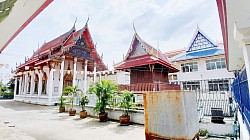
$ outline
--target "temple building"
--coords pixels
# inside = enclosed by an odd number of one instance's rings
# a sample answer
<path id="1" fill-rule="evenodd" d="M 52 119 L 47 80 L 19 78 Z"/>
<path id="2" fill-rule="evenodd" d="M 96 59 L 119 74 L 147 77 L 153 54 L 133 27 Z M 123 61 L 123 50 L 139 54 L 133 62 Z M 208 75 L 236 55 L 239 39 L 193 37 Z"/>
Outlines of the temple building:
<path id="1" fill-rule="evenodd" d="M 86 25 L 80 30 L 76 31 L 75 25 L 66 33 L 54 39 L 49 42 L 43 44 L 30 58 L 26 58 L 24 63 L 18 66 L 15 73 L 15 79 L 14 100 L 39 104 L 52 105 L 58 102 L 58 97 L 62 96 L 62 91 L 64 87 L 69 86 L 78 86 L 82 91 L 86 92 L 88 88 L 88 73 L 93 75 L 94 83 L 96 80 L 96 75 L 97 71 L 104 71 L 108 69 L 104 64 L 101 58 L 97 52 L 93 43 L 88 26 L 88 22 Z"/>
<path id="2" fill-rule="evenodd" d="M 183 49 L 165 53 L 165 57 L 169 58 L 173 63 L 176 67 L 180 69 L 180 71 L 176 73 L 171 73 L 169 76 L 169 80 L 174 83 L 175 82 L 181 83 L 182 90 L 193 90 L 202 89 L 212 91 L 228 91 L 230 88 L 230 84 L 234 77 L 234 73 L 227 71 L 226 66 L 225 54 L 224 49 L 222 43 L 216 43 L 211 39 L 197 26 L 197 28 L 186 50 Z"/>
<path id="3" fill-rule="evenodd" d="M 119 88 L 121 90 L 129 90 L 134 92 L 132 93 L 142 93 L 142 91 L 157 91 L 173 89 L 179 89 L 179 85 L 173 85 L 169 84 L 168 75 L 170 73 L 178 72 L 179 70 L 172 65 L 164 56 L 159 49 L 156 49 L 144 41 L 140 38 L 136 31 L 135 31 L 131 45 L 128 51 L 126 56 L 123 61 L 115 65 L 115 69 L 117 70 L 121 70 L 130 72 L 130 85 L 120 85 Z"/>

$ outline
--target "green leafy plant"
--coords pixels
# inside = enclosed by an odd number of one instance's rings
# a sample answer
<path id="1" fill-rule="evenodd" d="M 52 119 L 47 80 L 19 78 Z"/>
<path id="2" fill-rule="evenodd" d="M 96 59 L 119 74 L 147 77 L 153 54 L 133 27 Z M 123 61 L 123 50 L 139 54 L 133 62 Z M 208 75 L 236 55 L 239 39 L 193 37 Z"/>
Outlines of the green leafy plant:
<path id="1" fill-rule="evenodd" d="M 199 129 L 199 134 L 200 136 L 204 136 L 208 135 L 209 131 L 208 133 L 208 130 L 204 129 Z"/>
<path id="2" fill-rule="evenodd" d="M 79 92 L 83 92 L 77 87 L 79 86 L 73 86 L 75 87 L 69 86 L 68 86 L 63 89 L 63 93 L 64 95 L 68 95 L 69 97 L 67 99 L 68 103 L 69 101 L 70 110 L 73 110 L 74 104 L 74 97 L 78 95 Z"/>
<path id="3" fill-rule="evenodd" d="M 61 107 L 65 107 L 65 102 L 66 98 L 62 96 L 59 98 L 59 106 Z"/>
<path id="4" fill-rule="evenodd" d="M 133 105 L 132 100 L 133 102 L 134 95 L 130 92 L 126 90 L 127 91 L 123 91 L 120 97 L 120 99 L 119 108 L 123 109 L 123 115 L 121 116 L 130 116 L 128 115 L 129 111 Z"/>
<path id="5" fill-rule="evenodd" d="M 99 83 L 97 83 L 95 84 L 90 86 L 89 91 L 91 93 L 92 93 L 96 94 L 97 98 L 98 98 L 94 110 L 95 113 L 105 113 L 106 108 L 109 103 L 109 101 L 111 97 L 111 95 L 112 95 L 117 92 L 117 87 L 116 85 L 112 83 L 112 81 L 107 80 L 103 80 Z"/>
<path id="6" fill-rule="evenodd" d="M 79 102 L 80 102 L 81 108 L 82 106 L 82 111 L 85 111 L 85 105 L 89 103 L 89 100 L 87 95 L 83 94 Z"/>

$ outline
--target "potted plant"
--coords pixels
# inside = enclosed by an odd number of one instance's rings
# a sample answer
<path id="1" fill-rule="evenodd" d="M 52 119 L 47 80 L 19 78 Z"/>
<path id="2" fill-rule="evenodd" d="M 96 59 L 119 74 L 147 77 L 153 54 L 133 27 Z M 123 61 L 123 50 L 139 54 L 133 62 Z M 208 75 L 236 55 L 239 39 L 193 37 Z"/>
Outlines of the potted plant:
<path id="1" fill-rule="evenodd" d="M 209 134 L 208 130 L 204 129 L 199 129 L 199 134 L 200 138 L 204 139 L 208 138 L 208 132 Z"/>
<path id="2" fill-rule="evenodd" d="M 120 107 L 123 111 L 123 112 L 122 116 L 119 117 L 120 123 L 120 125 L 129 125 L 130 121 L 130 118 L 129 113 L 128 115 L 130 109 L 133 105 L 132 100 L 133 102 L 134 95 L 130 92 L 126 90 L 127 91 L 123 91 L 120 97 L 119 109 Z"/>
<path id="3" fill-rule="evenodd" d="M 65 102 L 66 98 L 62 96 L 59 98 L 59 113 L 65 112 Z"/>
<path id="4" fill-rule="evenodd" d="M 77 86 L 71 87 L 73 86 L 67 86 L 66 88 L 65 86 L 63 93 L 69 95 L 69 97 L 67 99 L 69 103 L 69 106 L 70 108 L 68 112 L 69 112 L 69 116 L 75 116 L 76 112 L 76 110 L 74 108 L 74 98 L 77 94 L 77 93 L 81 91 Z"/>
<path id="5" fill-rule="evenodd" d="M 81 108 L 82 106 L 82 111 L 80 111 L 80 118 L 86 118 L 87 116 L 87 111 L 85 109 L 85 105 L 89 103 L 89 99 L 88 99 L 87 95 L 83 94 L 79 102 L 80 102 Z"/>
<path id="6" fill-rule="evenodd" d="M 97 98 L 98 98 L 96 102 L 96 107 L 95 105 L 94 111 L 95 113 L 99 113 L 99 116 L 100 122 L 106 122 L 108 119 L 108 113 L 106 112 L 106 108 L 109 102 L 111 95 L 117 92 L 117 86 L 112 83 L 111 81 L 107 80 L 103 80 L 100 82 L 98 82 L 93 85 L 90 86 L 89 91 L 91 93 L 92 93 L 96 94 Z"/>

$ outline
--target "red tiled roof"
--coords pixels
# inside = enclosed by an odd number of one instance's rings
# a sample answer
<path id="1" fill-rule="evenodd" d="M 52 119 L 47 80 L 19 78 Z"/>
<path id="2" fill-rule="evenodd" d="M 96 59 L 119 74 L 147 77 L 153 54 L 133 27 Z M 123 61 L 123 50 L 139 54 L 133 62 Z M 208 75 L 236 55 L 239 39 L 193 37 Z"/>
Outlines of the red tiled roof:
<path id="1" fill-rule="evenodd" d="M 167 52 L 163 55 L 168 58 L 172 58 L 172 57 L 185 52 L 185 49 L 179 49 L 181 50 L 176 50 L 168 52 Z"/>
<path id="2" fill-rule="evenodd" d="M 150 64 L 158 63 L 167 67 L 170 69 L 170 72 L 178 72 L 179 70 L 173 66 L 171 64 L 164 56 L 161 52 L 161 51 L 156 49 L 141 39 L 137 33 L 135 33 L 130 47 L 128 52 L 124 61 L 119 64 L 119 65 L 114 68 L 119 70 L 132 67 L 145 65 Z M 139 41 L 142 47 L 147 54 L 143 54 L 136 56 L 138 57 L 130 58 L 131 52 L 132 52 L 138 47 L 137 43 L 134 42 Z"/>
<path id="3" fill-rule="evenodd" d="M 179 70 L 167 62 L 163 60 L 156 58 L 153 56 L 145 55 L 147 56 L 143 56 L 136 58 L 130 59 L 123 62 L 118 66 L 114 69 L 120 70 L 133 67 L 145 65 L 152 64 L 156 64 L 156 63 L 160 64 L 169 68 L 169 72 L 178 72 Z"/>
<path id="4" fill-rule="evenodd" d="M 75 26 L 73 26 L 70 31 L 69 31 L 62 35 L 54 39 L 49 42 L 43 44 L 42 47 L 34 54 L 42 54 L 49 51 L 51 49 L 60 45 L 64 45 L 63 44 L 66 40 L 75 30 Z"/>

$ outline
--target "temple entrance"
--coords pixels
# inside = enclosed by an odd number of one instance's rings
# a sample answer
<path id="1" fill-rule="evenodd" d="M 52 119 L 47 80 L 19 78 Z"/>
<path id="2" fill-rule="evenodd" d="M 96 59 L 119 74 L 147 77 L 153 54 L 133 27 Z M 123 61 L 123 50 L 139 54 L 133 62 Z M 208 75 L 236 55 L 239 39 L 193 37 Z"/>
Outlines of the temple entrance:
<path id="1" fill-rule="evenodd" d="M 44 73 L 42 80 L 42 94 L 46 95 L 47 85 L 47 78 L 48 80 L 46 73 Z"/>
<path id="2" fill-rule="evenodd" d="M 64 77 L 64 87 L 63 88 L 67 87 L 68 86 L 72 86 L 73 84 L 73 77 L 72 73 L 68 74 L 65 74 Z"/>
<path id="3" fill-rule="evenodd" d="M 28 78 L 28 82 L 27 85 L 28 83 L 27 87 L 28 89 L 27 90 L 27 94 L 30 94 L 31 81 L 31 75 L 29 74 Z"/>
<path id="4" fill-rule="evenodd" d="M 20 79 L 17 79 L 17 80 L 16 93 L 14 94 L 19 95 L 19 89 Z"/>
<path id="5" fill-rule="evenodd" d="M 35 74 L 34 85 L 34 94 L 38 94 L 38 76 L 39 75 Z"/>

